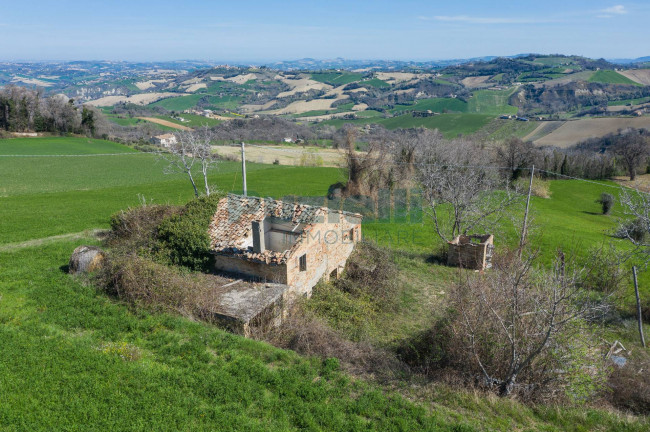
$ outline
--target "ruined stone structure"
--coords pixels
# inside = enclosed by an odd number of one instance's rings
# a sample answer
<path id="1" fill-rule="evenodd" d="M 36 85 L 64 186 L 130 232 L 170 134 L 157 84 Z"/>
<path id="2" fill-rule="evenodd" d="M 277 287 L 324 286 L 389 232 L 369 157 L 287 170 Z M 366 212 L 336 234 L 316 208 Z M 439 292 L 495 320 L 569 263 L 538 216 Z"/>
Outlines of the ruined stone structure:
<path id="1" fill-rule="evenodd" d="M 273 307 L 256 306 L 255 310 L 285 310 L 295 296 L 310 295 L 314 286 L 322 279 L 337 278 L 344 268 L 347 259 L 361 237 L 361 215 L 327 208 L 254 197 L 248 197 L 231 194 L 221 200 L 210 226 L 211 247 L 215 258 L 215 268 L 219 273 L 237 275 L 247 280 L 265 283 L 278 292 L 273 295 Z M 260 313 L 239 314 L 241 320 Z M 268 317 L 277 320 L 276 313 Z"/>
<path id="2" fill-rule="evenodd" d="M 448 265 L 453 266 L 459 266 L 465 268 L 479 270 L 483 270 L 491 267 L 491 261 L 494 247 L 493 243 L 494 237 L 488 233 L 487 235 L 461 235 L 448 242 L 449 246 L 448 255 Z"/>

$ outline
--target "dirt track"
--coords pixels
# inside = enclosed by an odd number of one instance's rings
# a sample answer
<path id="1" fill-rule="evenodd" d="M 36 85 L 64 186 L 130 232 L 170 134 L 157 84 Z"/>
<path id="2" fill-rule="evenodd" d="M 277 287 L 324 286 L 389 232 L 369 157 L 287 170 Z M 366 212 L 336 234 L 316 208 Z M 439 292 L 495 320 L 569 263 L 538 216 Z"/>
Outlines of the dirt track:
<path id="1" fill-rule="evenodd" d="M 186 126 L 179 125 L 175 123 L 165 120 L 157 118 L 149 117 L 136 117 L 139 119 L 148 121 L 154 123 L 173 128 L 180 130 L 187 131 L 192 130 L 192 129 Z"/>

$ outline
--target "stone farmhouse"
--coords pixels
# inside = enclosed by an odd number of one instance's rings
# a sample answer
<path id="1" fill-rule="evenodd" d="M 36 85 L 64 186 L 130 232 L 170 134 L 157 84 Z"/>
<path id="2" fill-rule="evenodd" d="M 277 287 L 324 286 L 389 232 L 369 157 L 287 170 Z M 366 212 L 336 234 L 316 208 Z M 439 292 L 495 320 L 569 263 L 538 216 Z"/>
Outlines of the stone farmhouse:
<path id="1" fill-rule="evenodd" d="M 152 144 L 164 147 L 169 147 L 177 143 L 177 139 L 175 135 L 170 133 L 166 134 L 164 134 L 152 137 L 150 141 Z"/>
<path id="2" fill-rule="evenodd" d="M 322 207 L 254 197 L 249 197 L 230 194 L 219 202 L 217 211 L 210 224 L 211 248 L 215 258 L 215 269 L 221 273 L 241 275 L 249 279 L 286 285 L 292 295 L 310 295 L 313 287 L 322 279 L 338 278 L 350 254 L 361 237 L 361 215 Z"/>

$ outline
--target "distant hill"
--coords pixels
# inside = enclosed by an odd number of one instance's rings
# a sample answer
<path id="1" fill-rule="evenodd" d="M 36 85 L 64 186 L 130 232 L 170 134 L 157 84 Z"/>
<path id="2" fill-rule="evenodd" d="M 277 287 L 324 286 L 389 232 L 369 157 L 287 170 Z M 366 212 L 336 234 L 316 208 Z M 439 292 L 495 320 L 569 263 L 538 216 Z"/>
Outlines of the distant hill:
<path id="1" fill-rule="evenodd" d="M 641 57 L 634 59 L 609 59 L 610 62 L 613 63 L 617 64 L 626 65 L 650 62 L 650 56 L 643 56 L 645 57 Z"/>

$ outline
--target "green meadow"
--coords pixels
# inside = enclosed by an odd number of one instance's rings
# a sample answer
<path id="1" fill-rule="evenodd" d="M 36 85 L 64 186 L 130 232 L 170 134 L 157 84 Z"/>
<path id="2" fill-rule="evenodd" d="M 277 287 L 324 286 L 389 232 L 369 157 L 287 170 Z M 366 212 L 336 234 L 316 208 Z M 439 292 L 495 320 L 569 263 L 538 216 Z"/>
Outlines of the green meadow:
<path id="1" fill-rule="evenodd" d="M 0 140 L 0 236 L 0 430 L 182 430 L 281 431 L 292 430 L 363 431 L 421 431 L 523 430 L 572 431 L 603 430 L 646 431 L 647 421 L 587 407 L 526 406 L 521 403 L 437 386 L 424 386 L 420 392 L 404 382 L 383 386 L 342 372 L 337 360 L 310 358 L 224 332 L 218 328 L 174 315 L 133 309 L 64 271 L 72 250 L 80 244 L 97 244 L 84 230 L 108 227 L 110 214 L 141 202 L 182 203 L 192 199 L 192 188 L 183 175 L 163 175 L 163 164 L 154 155 L 136 152 L 127 147 L 107 141 L 70 137 Z M 586 249 L 610 239 L 608 232 L 615 226 L 617 214 L 600 216 L 595 199 L 611 185 L 553 180 L 550 199 L 532 198 L 533 239 L 548 264 L 559 247 L 584 255 Z M 364 237 L 397 251 L 399 265 L 414 278 L 411 282 L 443 285 L 455 272 L 428 260 L 440 248 L 427 215 L 407 222 L 394 219 L 364 223 Z M 281 197 L 286 195 L 323 196 L 330 184 L 346 179 L 339 169 L 247 164 L 250 195 Z M 241 191 L 240 164 L 224 161 L 211 176 L 211 183 L 225 191 Z M 415 328 L 402 317 L 394 334 L 376 336 L 387 343 L 398 335 L 407 335 Z M 515 229 L 504 224 L 497 245 L 516 243 Z M 70 233 L 78 237 L 50 238 Z"/>
<path id="2" fill-rule="evenodd" d="M 194 108 L 202 98 L 206 98 L 209 107 L 215 109 L 235 109 L 239 103 L 239 98 L 232 96 L 224 96 L 222 97 L 200 93 L 196 93 L 198 94 L 168 98 L 149 104 L 152 106 L 159 106 L 171 111 L 182 111 L 188 109 Z"/>
<path id="3" fill-rule="evenodd" d="M 312 73 L 311 77 L 313 80 L 329 84 L 336 86 L 347 84 L 361 80 L 363 78 L 363 74 L 351 72 L 337 72 L 333 71 L 331 72 L 324 72 Z"/>
<path id="4" fill-rule="evenodd" d="M 589 82 L 595 82 L 613 84 L 622 84 L 629 85 L 640 86 L 642 85 L 622 75 L 615 71 L 611 70 L 599 70 L 594 73 L 589 80 Z"/>
<path id="5" fill-rule="evenodd" d="M 376 116 L 363 118 L 359 118 L 355 120 L 335 119 L 323 121 L 321 124 L 327 124 L 339 127 L 347 123 L 356 124 L 364 124 L 371 123 L 382 124 L 388 129 L 408 128 L 417 127 L 424 127 L 432 129 L 437 129 L 447 138 L 452 138 L 456 137 L 460 134 L 470 134 L 477 131 L 487 124 L 493 119 L 493 115 L 477 114 L 443 114 L 430 117 L 413 117 L 410 113 L 388 118 L 377 118 Z"/>

